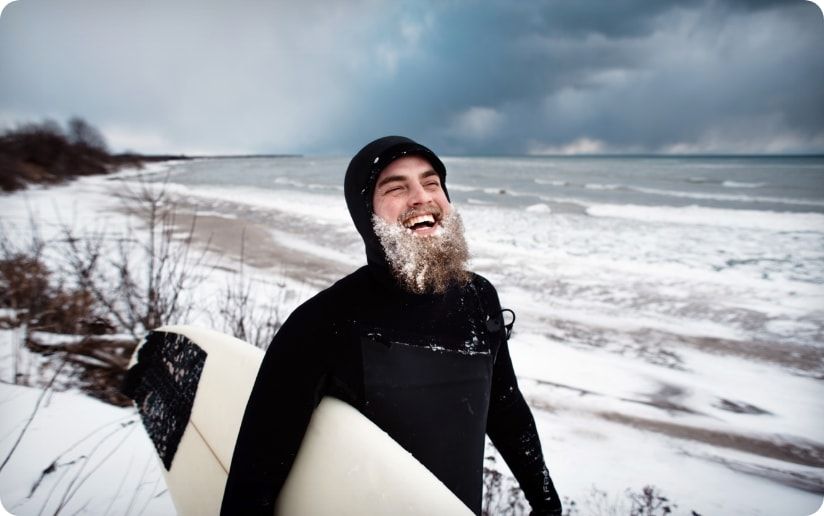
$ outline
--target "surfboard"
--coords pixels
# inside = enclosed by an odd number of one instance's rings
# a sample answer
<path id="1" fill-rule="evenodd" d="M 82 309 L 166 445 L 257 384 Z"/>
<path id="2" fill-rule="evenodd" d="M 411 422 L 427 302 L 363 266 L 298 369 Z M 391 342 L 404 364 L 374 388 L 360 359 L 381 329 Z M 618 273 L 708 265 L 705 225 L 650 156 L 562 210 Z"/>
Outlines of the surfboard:
<path id="1" fill-rule="evenodd" d="M 218 515 L 240 425 L 263 355 L 263 351 L 234 337 L 207 329 L 190 326 L 166 326 L 149 333 L 134 354 L 123 389 L 135 402 L 146 430 L 155 446 L 172 500 L 180 515 Z M 314 412 L 294 464 L 276 503 L 275 514 L 288 516 L 363 515 L 472 515 L 470 509 L 427 469 L 387 434 L 350 405 L 331 397 L 324 397 Z"/>

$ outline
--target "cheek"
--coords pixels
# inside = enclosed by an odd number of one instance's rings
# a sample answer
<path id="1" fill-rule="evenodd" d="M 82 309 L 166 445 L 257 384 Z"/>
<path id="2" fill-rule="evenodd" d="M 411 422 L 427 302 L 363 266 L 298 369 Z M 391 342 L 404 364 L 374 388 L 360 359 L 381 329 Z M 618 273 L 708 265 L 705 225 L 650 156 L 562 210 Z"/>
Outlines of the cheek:
<path id="1" fill-rule="evenodd" d="M 373 209 L 374 213 L 384 220 L 390 222 L 394 222 L 400 214 L 395 205 L 391 199 L 384 198 L 373 203 Z"/>
<path id="2" fill-rule="evenodd" d="M 451 205 L 445 195 L 441 192 L 437 198 L 436 197 L 436 202 L 445 214 L 451 211 Z"/>

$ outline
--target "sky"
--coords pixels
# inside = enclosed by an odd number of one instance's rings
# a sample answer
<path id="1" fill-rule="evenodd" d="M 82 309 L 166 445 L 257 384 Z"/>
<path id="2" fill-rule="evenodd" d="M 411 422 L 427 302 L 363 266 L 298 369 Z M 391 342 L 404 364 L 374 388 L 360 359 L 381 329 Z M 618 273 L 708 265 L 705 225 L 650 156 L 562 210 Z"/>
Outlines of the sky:
<path id="1" fill-rule="evenodd" d="M 26 122 L 81 116 L 101 130 L 113 150 L 150 153 L 227 154 L 272 153 L 351 156 L 369 140 L 388 134 L 409 135 L 445 155 L 483 155 L 656 153 L 673 154 L 824 154 L 824 15 L 808 0 L 449 0 L 431 1 L 325 0 L 285 1 L 241 0 L 18 0 L 5 5 L 0 22 L 0 128 L 9 129 Z"/>

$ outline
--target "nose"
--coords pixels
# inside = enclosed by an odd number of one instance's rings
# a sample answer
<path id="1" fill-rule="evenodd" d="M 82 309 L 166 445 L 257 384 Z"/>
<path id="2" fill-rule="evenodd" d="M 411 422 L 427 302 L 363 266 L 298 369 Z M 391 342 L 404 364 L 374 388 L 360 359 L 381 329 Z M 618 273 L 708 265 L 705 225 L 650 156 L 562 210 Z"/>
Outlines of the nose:
<path id="1" fill-rule="evenodd" d="M 421 184 L 416 183 L 410 187 L 410 192 L 408 200 L 409 206 L 417 206 L 424 205 L 432 201 L 432 193 L 425 189 Z"/>

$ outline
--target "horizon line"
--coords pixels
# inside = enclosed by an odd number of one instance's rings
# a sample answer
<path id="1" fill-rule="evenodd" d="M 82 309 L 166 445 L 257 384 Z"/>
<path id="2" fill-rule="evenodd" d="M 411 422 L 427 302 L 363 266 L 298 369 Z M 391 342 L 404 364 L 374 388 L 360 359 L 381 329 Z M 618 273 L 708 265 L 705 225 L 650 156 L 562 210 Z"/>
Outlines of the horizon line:
<path id="1" fill-rule="evenodd" d="M 753 158 L 824 158 L 824 152 L 795 153 L 652 153 L 582 153 L 571 154 L 567 153 L 549 154 L 453 154 L 443 153 L 439 155 L 444 158 L 592 158 Z M 255 153 L 240 153 L 236 154 L 222 153 L 211 154 L 203 153 L 195 153 L 191 154 L 167 152 L 151 153 L 143 153 L 131 151 L 124 151 L 115 154 L 135 154 L 150 157 L 167 157 L 171 159 L 249 159 L 272 158 L 346 158 L 350 156 L 339 154 L 329 154 L 273 153 L 269 152 Z"/>

